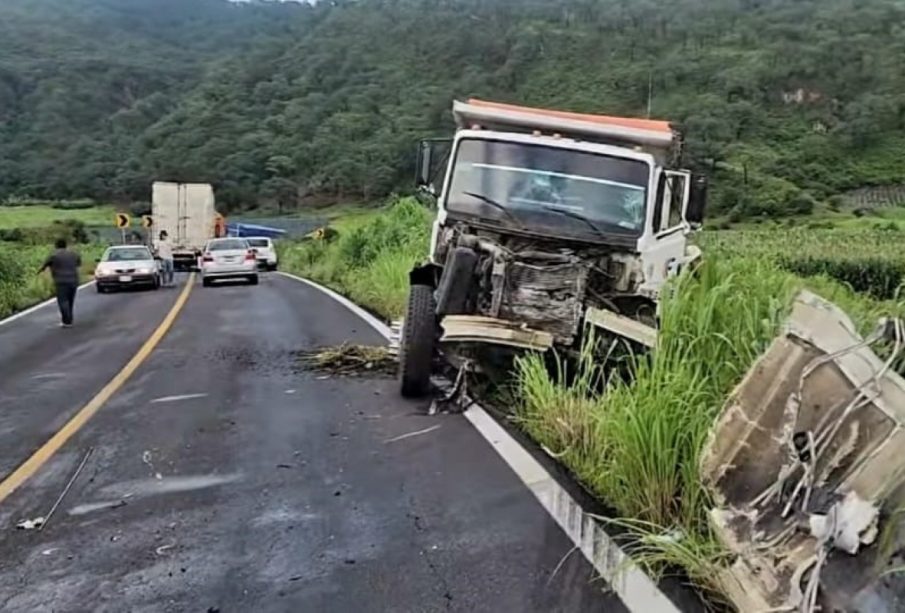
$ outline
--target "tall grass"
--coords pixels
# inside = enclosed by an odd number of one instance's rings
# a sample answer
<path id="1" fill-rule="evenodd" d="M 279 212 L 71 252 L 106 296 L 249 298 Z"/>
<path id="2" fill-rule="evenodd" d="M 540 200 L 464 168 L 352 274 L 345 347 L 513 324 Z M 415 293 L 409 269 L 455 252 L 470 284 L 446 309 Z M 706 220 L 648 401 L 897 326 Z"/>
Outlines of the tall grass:
<path id="1" fill-rule="evenodd" d="M 591 491 L 614 508 L 623 519 L 617 522 L 640 536 L 634 552 L 648 562 L 682 565 L 699 585 L 715 590 L 714 574 L 723 557 L 709 530 L 706 512 L 710 500 L 699 475 L 699 457 L 709 431 L 726 398 L 777 333 L 798 290 L 807 285 L 848 310 L 864 330 L 871 328 L 879 314 L 902 313 L 902 305 L 872 301 L 825 277 L 805 281 L 767 262 L 741 258 L 706 261 L 695 274 L 682 275 L 663 295 L 659 341 L 653 353 L 631 357 L 632 377 L 610 376 L 602 389 L 586 384 L 605 375 L 605 364 L 593 363 L 585 355 L 572 379 L 550 372 L 541 356 L 531 354 L 516 361 L 517 395 L 523 399 L 516 415 L 530 435 L 556 455 Z M 680 534 L 682 538 L 665 538 L 666 534 Z"/>
<path id="2" fill-rule="evenodd" d="M 312 240 L 301 242 L 285 242 L 280 245 L 280 261 L 283 268 L 332 287 L 390 319 L 400 317 L 404 310 L 408 289 L 408 274 L 414 264 L 425 259 L 428 249 L 431 216 L 429 211 L 414 199 L 406 198 L 398 201 L 390 207 L 377 210 L 371 215 L 360 217 L 355 224 L 348 224 L 341 230 L 337 239 L 331 242 Z"/>
<path id="3" fill-rule="evenodd" d="M 658 345 L 652 353 L 617 357 L 624 362 L 618 370 L 599 357 L 594 338 L 587 338 L 579 362 L 556 360 L 554 369 L 543 355 L 531 354 L 517 360 L 514 375 L 515 417 L 526 432 L 573 472 L 589 490 L 616 510 L 621 519 L 610 519 L 636 536 L 632 551 L 644 563 L 682 567 L 699 587 L 718 595 L 716 577 L 726 558 L 708 527 L 707 512 L 710 502 L 699 473 L 699 456 L 714 419 L 728 395 L 777 334 L 797 292 L 806 287 L 839 305 L 852 316 L 863 334 L 871 330 L 881 315 L 905 315 L 904 304 L 856 293 L 851 285 L 840 282 L 833 269 L 808 270 L 809 277 L 796 276 L 781 262 L 782 256 L 861 258 L 876 252 L 886 262 L 905 261 L 905 257 L 886 243 L 876 250 L 878 234 L 830 234 L 791 232 L 782 237 L 752 233 L 722 233 L 704 238 L 707 257 L 700 268 L 675 280 L 662 294 Z M 282 263 L 289 269 L 334 287 L 388 317 L 399 317 L 403 312 L 409 267 L 426 255 L 431 215 L 414 200 L 405 200 L 344 228 L 337 242 L 284 243 Z M 618 375 L 628 366 L 631 378 Z"/>
<path id="4" fill-rule="evenodd" d="M 46 299 L 53 295 L 54 288 L 48 273 L 37 276 L 36 272 L 53 248 L 48 245 L 39 246 L 0 242 L 0 319 Z M 83 261 L 83 274 L 87 276 L 93 271 L 95 258 L 101 254 L 102 247 L 98 245 L 83 245 L 75 248 L 81 253 Z"/>

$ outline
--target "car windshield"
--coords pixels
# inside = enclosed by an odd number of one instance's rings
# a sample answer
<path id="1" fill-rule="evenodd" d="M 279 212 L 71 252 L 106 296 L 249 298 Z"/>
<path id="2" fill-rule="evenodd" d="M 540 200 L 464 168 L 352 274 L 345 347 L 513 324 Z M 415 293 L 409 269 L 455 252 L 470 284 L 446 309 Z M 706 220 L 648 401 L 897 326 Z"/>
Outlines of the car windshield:
<path id="1" fill-rule="evenodd" d="M 465 139 L 459 144 L 446 206 L 449 211 L 462 213 L 510 225 L 514 224 L 535 230 L 576 235 L 610 233 L 637 236 L 643 231 L 650 167 L 646 162 L 579 151 L 538 145 L 473 139 Z"/>
<path id="2" fill-rule="evenodd" d="M 264 238 L 265 239 L 257 238 L 247 239 L 248 244 L 252 247 L 260 248 L 263 247 L 268 247 L 269 243 L 268 239 Z"/>
<path id="3" fill-rule="evenodd" d="M 145 248 L 123 248 L 121 249 L 112 249 L 107 252 L 102 260 L 112 262 L 135 261 L 150 260 L 152 257 L 149 250 Z"/>
<path id="4" fill-rule="evenodd" d="M 248 248 L 248 242 L 243 239 L 231 239 L 227 240 L 222 240 L 209 243 L 207 250 L 212 251 L 241 250 L 244 250 Z"/>

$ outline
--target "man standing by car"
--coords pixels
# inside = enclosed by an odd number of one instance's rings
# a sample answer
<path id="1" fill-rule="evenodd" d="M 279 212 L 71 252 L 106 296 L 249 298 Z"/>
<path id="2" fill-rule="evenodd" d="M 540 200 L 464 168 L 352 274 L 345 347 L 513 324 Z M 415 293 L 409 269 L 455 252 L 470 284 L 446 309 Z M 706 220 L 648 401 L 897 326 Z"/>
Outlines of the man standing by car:
<path id="1" fill-rule="evenodd" d="M 172 250 L 171 246 L 168 240 L 168 234 L 165 230 L 160 232 L 157 244 L 157 256 L 160 258 L 162 266 L 162 280 L 164 286 L 172 286 L 174 278 L 174 264 Z"/>
<path id="2" fill-rule="evenodd" d="M 73 322 L 74 302 L 79 282 L 79 269 L 81 265 L 81 258 L 79 254 L 68 249 L 66 240 L 61 238 L 55 242 L 56 251 L 50 255 L 39 270 L 38 274 L 49 268 L 55 285 L 56 296 L 61 316 L 61 326 L 70 328 Z"/>

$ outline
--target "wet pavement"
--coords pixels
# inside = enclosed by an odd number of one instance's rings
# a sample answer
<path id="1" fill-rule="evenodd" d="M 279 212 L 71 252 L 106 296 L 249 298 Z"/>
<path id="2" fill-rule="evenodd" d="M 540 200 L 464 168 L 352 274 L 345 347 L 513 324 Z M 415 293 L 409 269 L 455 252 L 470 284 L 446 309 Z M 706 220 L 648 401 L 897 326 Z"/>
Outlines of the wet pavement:
<path id="1" fill-rule="evenodd" d="M 377 345 L 385 342 L 365 323 L 316 289 L 277 275 L 266 275 L 259 286 L 196 287 L 167 336 L 101 410 L 21 487 L 0 504 L 0 602 L 2 610 L 207 611 L 624 611 L 562 532 L 513 473 L 463 417 L 457 415 L 425 416 L 424 406 L 399 399 L 394 380 L 384 377 L 334 377 L 300 368 L 294 354 L 315 347 L 351 342 Z M 52 306 L 0 327 L 0 474 L 8 475 L 99 391 L 137 351 L 176 300 L 179 289 L 97 296 L 89 287 L 77 300 L 77 328 L 59 329 Z M 46 515 L 89 449 L 93 451 L 67 495 L 44 530 L 16 530 L 18 520 Z"/>

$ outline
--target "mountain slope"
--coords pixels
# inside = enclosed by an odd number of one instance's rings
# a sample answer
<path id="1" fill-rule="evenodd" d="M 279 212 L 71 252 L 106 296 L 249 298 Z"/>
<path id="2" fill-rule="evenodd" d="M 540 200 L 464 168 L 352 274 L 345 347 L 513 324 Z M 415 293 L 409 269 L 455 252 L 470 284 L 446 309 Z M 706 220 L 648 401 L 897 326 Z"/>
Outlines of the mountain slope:
<path id="1" fill-rule="evenodd" d="M 905 142 L 905 29 L 905 4 L 900 0 L 502 0 L 374 0 L 313 6 L 268 3 L 234 4 L 219 0 L 190 3 L 148 0 L 78 0 L 63 18 L 64 0 L 7 0 L 0 12 L 0 103 L 0 192 L 52 196 L 142 198 L 152 177 L 215 181 L 224 203 L 241 208 L 266 200 L 292 205 L 301 197 L 371 198 L 405 186 L 411 176 L 413 142 L 450 131 L 450 100 L 471 95 L 585 111 L 645 114 L 649 81 L 653 84 L 652 113 L 678 122 L 687 133 L 687 162 L 714 174 L 714 207 L 737 218 L 804 213 L 835 195 L 859 187 L 905 183 L 905 168 L 898 153 Z M 59 19 L 41 21 L 47 13 L 59 13 Z"/>

